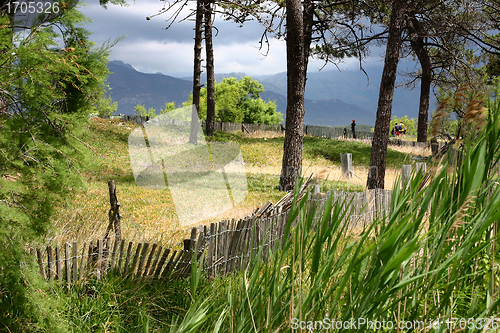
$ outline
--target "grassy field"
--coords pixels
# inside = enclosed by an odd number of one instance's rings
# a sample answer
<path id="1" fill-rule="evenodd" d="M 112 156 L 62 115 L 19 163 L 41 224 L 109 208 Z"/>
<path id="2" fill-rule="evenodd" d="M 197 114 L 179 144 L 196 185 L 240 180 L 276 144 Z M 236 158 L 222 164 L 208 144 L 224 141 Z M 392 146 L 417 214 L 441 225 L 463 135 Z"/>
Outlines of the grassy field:
<path id="1" fill-rule="evenodd" d="M 122 226 L 125 239 L 158 241 L 174 247 L 187 235 L 188 226 L 180 227 L 170 191 L 149 189 L 136 186 L 129 158 L 128 142 L 129 134 L 138 126 L 132 122 L 94 118 L 89 123 L 82 139 L 91 146 L 92 153 L 91 166 L 84 172 L 88 185 L 87 190 L 76 193 L 72 206 L 60 207 L 58 215 L 54 217 L 55 230 L 46 241 L 62 242 L 77 239 L 83 241 L 88 241 L 104 234 L 108 221 L 109 200 L 107 181 L 113 179 L 117 187 L 117 195 L 121 206 Z M 271 133 L 264 133 L 249 135 L 216 132 L 216 136 L 210 140 L 217 142 L 232 142 L 240 146 L 247 174 L 248 194 L 244 201 L 224 214 L 204 221 L 203 223 L 216 222 L 228 218 L 240 218 L 250 214 L 267 201 L 276 202 L 286 193 L 278 191 L 279 178 L 283 149 L 284 137 Z M 348 141 L 340 141 L 306 136 L 304 139 L 303 170 L 304 177 L 314 172 L 323 191 L 338 189 L 345 191 L 364 191 L 371 147 L 367 144 Z M 387 158 L 387 177 L 391 182 L 396 176 L 400 165 L 411 159 L 411 152 L 399 152 L 389 148 Z M 340 170 L 339 154 L 348 152 L 353 153 L 354 173 L 363 179 L 355 177 L 347 182 L 343 180 Z"/>
<path id="2" fill-rule="evenodd" d="M 194 262 L 190 279 L 163 279 L 154 283 L 137 284 L 111 273 L 101 280 L 89 279 L 68 292 L 54 286 L 42 295 L 51 300 L 58 311 L 50 314 L 71 332 L 176 332 L 217 332 L 248 333 L 326 331 L 324 318 L 342 323 L 357 323 L 358 327 L 336 327 L 339 331 L 430 332 L 498 332 L 500 308 L 500 278 L 498 268 L 498 227 L 500 196 L 497 174 L 490 168 L 498 163 L 500 134 L 498 117 L 488 125 L 486 133 L 464 153 L 452 172 L 444 165 L 434 169 L 431 181 L 422 187 L 422 178 L 414 177 L 405 191 L 394 189 L 390 210 L 386 216 L 380 216 L 369 223 L 359 233 L 353 234 L 342 221 L 343 208 L 330 197 L 321 211 L 321 219 L 315 223 L 314 214 L 307 213 L 306 199 L 292 205 L 282 245 L 270 251 L 267 259 L 261 260 L 259 250 L 244 271 L 223 276 L 209 276 Z M 107 207 L 107 181 L 111 176 L 117 180 L 119 198 L 126 215 L 134 216 L 137 227 L 142 233 L 162 215 L 153 210 L 170 210 L 168 192 L 143 189 L 134 185 L 127 162 L 125 138 L 133 125 L 95 120 L 90 126 L 87 139 L 95 145 L 95 168 L 87 173 L 90 187 L 75 199 L 72 215 L 78 210 L 79 218 L 105 218 Z M 247 166 L 259 170 L 279 158 L 281 138 L 246 137 L 242 135 L 218 133 L 213 140 L 237 142 L 241 147 Z M 304 163 L 336 167 L 335 154 L 326 150 L 341 150 L 345 143 L 328 140 L 306 138 Z M 248 172 L 249 205 L 282 196 L 277 189 L 278 175 Z M 322 185 L 356 191 L 356 186 L 326 181 Z M 391 152 L 391 165 L 395 165 L 408 154 Z M 360 144 L 350 142 L 360 155 L 366 148 Z M 367 327 L 366 321 L 378 321 L 379 325 Z M 72 221 L 67 221 L 67 226 L 76 224 Z M 92 206 L 95 200 L 101 206 Z"/>

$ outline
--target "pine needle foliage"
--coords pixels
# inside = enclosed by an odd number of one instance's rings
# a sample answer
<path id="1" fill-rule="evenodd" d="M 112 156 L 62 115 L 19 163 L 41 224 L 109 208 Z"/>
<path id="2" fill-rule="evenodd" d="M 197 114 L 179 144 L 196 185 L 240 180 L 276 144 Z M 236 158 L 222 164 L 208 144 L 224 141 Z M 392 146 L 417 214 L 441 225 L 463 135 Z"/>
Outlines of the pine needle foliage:
<path id="1" fill-rule="evenodd" d="M 79 169 L 86 159 L 86 149 L 78 137 L 80 126 L 86 119 L 96 96 L 101 96 L 104 81 L 108 72 L 106 66 L 107 49 L 96 49 L 88 40 L 88 32 L 75 26 L 85 20 L 77 9 L 61 9 L 61 16 L 48 18 L 24 34 L 13 34 L 8 15 L 0 16 L 2 27 L 0 38 L 0 131 L 0 249 L 0 331 L 15 332 L 33 332 L 50 330 L 60 332 L 65 330 L 58 314 L 57 301 L 45 294 L 46 287 L 34 271 L 32 259 L 26 255 L 25 245 L 43 236 L 50 227 L 48 221 L 53 212 L 55 202 L 61 202 L 75 189 L 84 185 Z"/>

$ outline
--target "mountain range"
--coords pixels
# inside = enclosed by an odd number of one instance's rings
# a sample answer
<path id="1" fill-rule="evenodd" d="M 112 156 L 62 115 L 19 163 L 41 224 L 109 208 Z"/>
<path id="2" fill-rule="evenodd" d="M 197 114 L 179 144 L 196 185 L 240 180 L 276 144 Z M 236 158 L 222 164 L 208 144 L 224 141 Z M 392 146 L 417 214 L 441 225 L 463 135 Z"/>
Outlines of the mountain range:
<path id="1" fill-rule="evenodd" d="M 308 73 L 305 97 L 305 124 L 312 125 L 335 126 L 346 126 L 350 124 L 352 118 L 359 124 L 374 125 L 378 98 L 378 86 L 381 74 L 375 71 L 367 71 L 369 81 L 364 73 L 357 71 L 322 71 Z M 117 60 L 107 63 L 111 73 L 108 79 L 112 100 L 118 102 L 118 113 L 132 115 L 137 104 L 143 105 L 147 108 L 154 108 L 158 111 L 165 107 L 165 103 L 174 102 L 178 105 L 186 101 L 192 90 L 192 78 L 177 78 L 160 73 L 152 74 L 138 72 L 130 65 Z M 277 74 L 251 77 L 263 84 L 265 90 L 260 96 L 265 100 L 272 100 L 276 102 L 278 111 L 285 115 L 286 107 L 286 72 Z M 418 107 L 419 93 L 418 89 L 411 90 L 405 89 L 396 89 L 393 105 L 393 115 L 400 117 L 407 115 L 411 118 L 416 118 L 418 114 Z M 245 73 L 215 74 L 216 81 L 221 82 L 224 77 L 233 77 L 240 78 L 246 76 Z M 202 75 L 202 82 L 206 82 L 206 76 Z"/>

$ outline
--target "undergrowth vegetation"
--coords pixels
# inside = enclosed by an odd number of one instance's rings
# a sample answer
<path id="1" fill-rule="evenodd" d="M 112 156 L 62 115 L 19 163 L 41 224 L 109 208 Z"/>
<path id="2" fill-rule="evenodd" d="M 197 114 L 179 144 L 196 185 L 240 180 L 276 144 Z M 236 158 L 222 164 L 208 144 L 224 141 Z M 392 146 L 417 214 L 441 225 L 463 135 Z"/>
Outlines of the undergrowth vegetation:
<path id="1" fill-rule="evenodd" d="M 499 327 L 500 279 L 498 272 L 498 222 L 500 218 L 500 192 L 496 167 L 500 159 L 500 145 L 499 112 L 492 112 L 478 140 L 466 146 L 457 163 L 455 172 L 450 173 L 447 165 L 433 172 L 431 181 L 426 182 L 422 174 L 415 174 L 403 191 L 400 184 L 394 188 L 389 215 L 378 217 L 357 234 L 351 233 L 348 225 L 341 223 L 348 211 L 342 211 L 342 202 L 334 202 L 331 196 L 323 207 L 306 208 L 308 194 L 301 200 L 295 199 L 291 207 L 282 246 L 273 248 L 267 260 L 261 260 L 262 251 L 258 251 L 245 271 L 225 276 L 209 276 L 200 269 L 203 259 L 193 263 L 191 277 L 185 281 L 163 280 L 148 284 L 135 285 L 111 274 L 101 281 L 91 280 L 67 293 L 55 289 L 60 302 L 66 310 L 61 316 L 72 332 L 306 332 L 335 327 L 335 331 L 397 331 L 400 324 L 404 326 L 398 331 L 433 332 L 465 331 L 470 332 L 492 331 Z M 499 103 L 491 106 L 500 111 Z"/>
<path id="2" fill-rule="evenodd" d="M 342 323 L 338 331 L 376 331 L 381 325 L 387 331 L 396 331 L 399 325 L 405 325 L 401 331 L 479 331 L 496 329 L 500 324 L 498 320 L 500 298 L 497 251 L 500 195 L 496 166 L 500 158 L 499 144 L 500 134 L 498 117 L 499 105 L 495 104 L 495 113 L 490 115 L 487 126 L 477 142 L 468 145 L 459 159 L 457 173 L 449 174 L 446 167 L 435 173 L 426 188 L 422 188 L 423 174 L 414 175 L 406 190 L 394 190 L 389 216 L 379 217 L 358 235 L 349 235 L 346 225 L 341 224 L 343 213 L 338 202 L 334 203 L 331 198 L 319 212 L 323 218 L 314 225 L 314 212 L 306 214 L 305 199 L 292 205 L 282 248 L 274 248 L 270 260 L 262 261 L 257 255 L 246 270 L 232 278 L 218 278 L 207 288 L 200 288 L 190 308 L 204 314 L 196 317 L 186 315 L 182 323 L 190 327 L 201 325 L 203 332 L 277 332 L 318 330 L 328 328 L 334 320 Z M 371 328 L 362 321 L 379 323 Z"/>

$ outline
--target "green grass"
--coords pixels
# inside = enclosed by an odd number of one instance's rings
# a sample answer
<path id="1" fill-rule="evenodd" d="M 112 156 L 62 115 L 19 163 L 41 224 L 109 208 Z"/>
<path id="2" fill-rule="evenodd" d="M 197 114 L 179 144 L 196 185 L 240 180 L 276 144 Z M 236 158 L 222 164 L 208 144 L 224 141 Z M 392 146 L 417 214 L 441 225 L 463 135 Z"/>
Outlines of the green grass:
<path id="1" fill-rule="evenodd" d="M 350 141 L 330 140 L 332 139 L 305 136 L 303 143 L 303 165 L 309 165 L 309 163 L 321 163 L 329 165 L 340 165 L 340 154 L 347 153 L 352 153 L 353 157 L 353 164 L 356 166 L 369 166 L 371 151 L 371 145 L 365 143 Z M 245 161 L 252 165 L 281 165 L 281 160 L 283 152 L 284 137 L 268 138 L 247 138 L 237 134 L 216 131 L 213 141 L 226 142 L 235 142 L 240 145 Z M 389 148 L 387 154 L 387 167 L 399 167 L 403 164 L 410 161 L 413 155 L 399 152 Z"/>
<path id="2" fill-rule="evenodd" d="M 328 318 L 344 322 L 361 318 L 373 321 L 425 321 L 428 326 L 435 319 L 442 320 L 439 332 L 449 331 L 446 318 L 497 318 L 500 314 L 500 277 L 496 266 L 500 259 L 497 248 L 500 196 L 498 177 L 489 173 L 490 166 L 498 163 L 500 151 L 500 133 L 498 113 L 481 138 L 462 157 L 453 173 L 444 165 L 424 189 L 419 188 L 421 179 L 414 177 L 405 191 L 394 190 L 389 215 L 380 216 L 357 234 L 350 233 L 342 222 L 345 210 L 330 197 L 321 211 L 306 213 L 307 197 L 292 205 L 281 248 L 274 248 L 266 260 L 254 259 L 246 270 L 223 277 L 208 277 L 196 266 L 189 281 L 164 280 L 151 284 L 134 284 L 110 274 L 101 281 L 90 280 L 69 292 L 46 293 L 51 297 L 55 295 L 64 306 L 59 316 L 72 332 L 220 332 L 243 333 L 292 332 L 292 319 L 312 321 Z M 259 198 L 261 194 L 280 195 L 277 186 L 278 176 L 263 174 L 248 174 L 249 192 Z M 352 331 L 377 331 L 364 328 Z M 315 225 L 315 214 L 321 218 Z"/>
<path id="3" fill-rule="evenodd" d="M 389 215 L 380 216 L 357 234 L 352 234 L 342 222 L 344 211 L 341 204 L 330 197 L 322 209 L 306 213 L 307 197 L 291 206 L 282 246 L 272 250 L 266 260 L 260 260 L 261 251 L 244 271 L 223 277 L 208 278 L 200 269 L 193 270 L 190 281 L 162 281 L 135 289 L 127 282 L 111 276 L 100 282 L 92 281 L 83 288 L 74 290 L 67 296 L 61 295 L 68 307 L 66 319 L 76 332 L 226 332 L 243 333 L 292 332 L 293 325 L 299 321 L 321 321 L 325 318 L 345 322 L 362 318 L 368 321 L 423 322 L 428 326 L 433 320 L 441 320 L 439 332 L 449 331 L 446 318 L 497 318 L 500 314 L 499 274 L 495 267 L 500 259 L 496 249 L 500 199 L 497 177 L 488 173 L 490 166 L 498 162 L 500 134 L 497 120 L 487 133 L 460 161 L 457 172 L 449 174 L 446 166 L 440 170 L 424 190 L 419 189 L 421 178 L 413 177 L 406 191 L 394 190 Z M 248 180 L 253 192 L 275 192 L 275 178 L 269 175 L 251 175 Z M 345 331 L 377 331 L 364 327 Z M 316 213 L 321 218 L 315 224 Z M 422 326 L 414 332 L 424 332 Z"/>
<path id="4" fill-rule="evenodd" d="M 121 278 L 111 274 L 99 281 L 94 279 L 87 280 L 85 284 L 75 287 L 69 294 L 61 290 L 59 296 L 64 302 L 64 318 L 68 322 L 72 332 L 86 333 L 91 332 L 121 332 L 125 333 L 152 332 L 163 332 L 171 323 L 172 319 L 178 316 L 184 316 L 191 303 L 190 284 L 187 280 L 167 279 L 155 284 L 143 283 L 136 285 L 134 281 Z"/>

